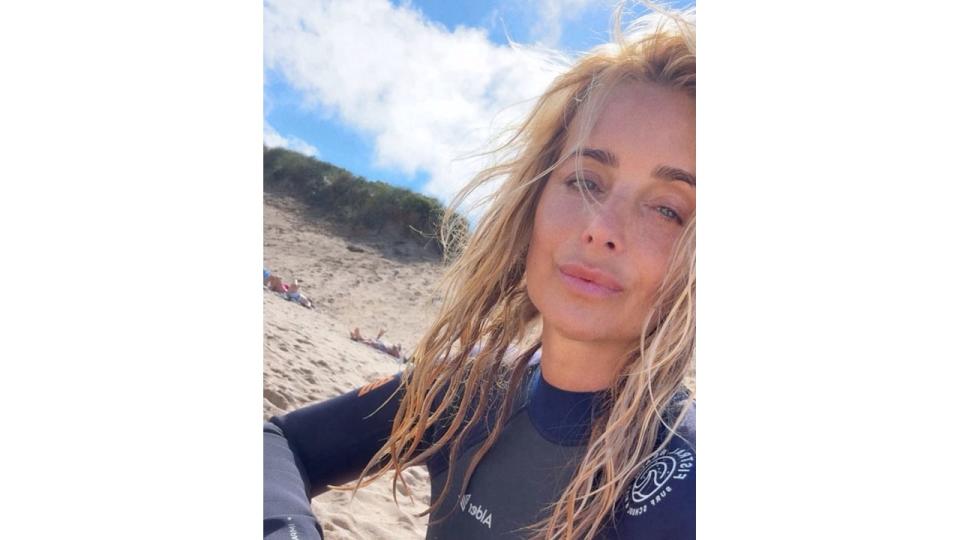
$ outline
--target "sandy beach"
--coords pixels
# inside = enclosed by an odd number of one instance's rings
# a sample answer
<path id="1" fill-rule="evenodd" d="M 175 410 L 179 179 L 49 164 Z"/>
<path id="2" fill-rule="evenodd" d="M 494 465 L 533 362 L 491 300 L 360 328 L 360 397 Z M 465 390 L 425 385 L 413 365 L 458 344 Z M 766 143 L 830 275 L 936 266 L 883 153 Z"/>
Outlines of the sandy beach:
<path id="1" fill-rule="evenodd" d="M 300 279 L 302 292 L 315 303 L 315 309 L 306 309 L 264 288 L 264 419 L 343 393 L 401 369 L 397 359 L 349 339 L 350 330 L 358 327 L 365 337 L 375 337 L 379 329 L 387 330 L 381 340 L 391 344 L 400 344 L 404 353 L 410 351 L 438 309 L 440 299 L 433 289 L 441 275 L 439 257 L 421 242 L 389 237 L 346 233 L 320 219 L 294 199 L 267 193 L 264 197 L 264 265 L 287 282 Z M 427 520 L 412 515 L 429 504 L 429 478 L 425 468 L 418 468 L 406 474 L 415 504 L 397 494 L 404 512 L 395 506 L 387 477 L 358 492 L 352 503 L 350 493 L 330 491 L 314 499 L 312 505 L 328 539 L 423 539 Z"/>

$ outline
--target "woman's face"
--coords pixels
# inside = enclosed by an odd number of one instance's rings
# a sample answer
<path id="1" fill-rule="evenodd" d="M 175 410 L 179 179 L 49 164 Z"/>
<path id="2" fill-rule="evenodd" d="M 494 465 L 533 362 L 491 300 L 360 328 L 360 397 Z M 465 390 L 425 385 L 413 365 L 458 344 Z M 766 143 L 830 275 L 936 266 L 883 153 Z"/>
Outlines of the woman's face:
<path id="1" fill-rule="evenodd" d="M 663 281 L 670 256 L 685 223 L 695 211 L 695 100 L 682 92 L 646 83 L 626 83 L 614 89 L 579 153 L 582 169 L 582 182 L 578 188 L 575 172 L 576 158 L 566 159 L 548 178 L 537 205 L 533 233 L 526 260 L 527 285 L 530 298 L 542 315 L 544 331 L 570 340 L 625 347 L 643 332 L 642 323 L 652 308 L 657 289 Z M 575 121 L 569 133 L 576 136 L 580 125 Z M 570 151 L 570 142 L 563 155 Z"/>

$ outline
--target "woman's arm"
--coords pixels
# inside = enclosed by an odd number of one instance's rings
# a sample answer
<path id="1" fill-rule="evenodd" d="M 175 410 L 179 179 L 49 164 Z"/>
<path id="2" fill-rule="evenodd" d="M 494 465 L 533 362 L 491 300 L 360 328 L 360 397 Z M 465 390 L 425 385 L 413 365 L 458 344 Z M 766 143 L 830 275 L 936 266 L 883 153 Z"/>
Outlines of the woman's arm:
<path id="1" fill-rule="evenodd" d="M 305 476 L 305 470 L 292 450 L 281 429 L 271 422 L 264 424 L 264 538 L 271 540 L 289 539 L 322 540 L 321 528 L 314 518 L 309 501 L 309 482 Z"/>
<path id="2" fill-rule="evenodd" d="M 374 454 L 387 440 L 400 399 L 399 375 L 378 381 L 344 395 L 270 419 L 264 426 L 264 538 L 273 540 L 297 538 L 305 540 L 322 538 L 321 529 L 314 519 L 309 499 L 326 490 L 328 485 L 344 483 L 356 479 Z"/>

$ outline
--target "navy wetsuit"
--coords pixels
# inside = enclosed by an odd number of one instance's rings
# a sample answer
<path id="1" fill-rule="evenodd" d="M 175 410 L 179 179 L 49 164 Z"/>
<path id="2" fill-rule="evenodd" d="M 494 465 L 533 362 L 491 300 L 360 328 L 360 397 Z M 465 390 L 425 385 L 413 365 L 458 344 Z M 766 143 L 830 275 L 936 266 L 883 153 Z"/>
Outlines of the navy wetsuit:
<path id="1" fill-rule="evenodd" d="M 457 539 L 524 538 L 522 528 L 545 518 L 544 508 L 555 501 L 571 477 L 586 448 L 594 403 L 602 394 L 570 392 L 553 387 L 542 378 L 538 364 L 533 364 L 525 377 L 522 393 L 496 442 L 477 467 L 462 498 L 457 498 L 466 467 L 487 435 L 485 427 L 469 433 L 455 462 L 451 466 L 447 453 L 440 452 L 427 461 L 434 503 L 452 466 L 453 475 L 447 495 L 432 516 L 448 516 L 428 526 L 427 539 Z M 388 436 L 400 399 L 399 393 L 382 406 L 399 385 L 399 376 L 373 388 L 368 387 L 271 419 L 264 427 L 264 537 L 269 540 L 314 539 L 323 538 L 308 499 L 326 490 L 326 486 L 354 480 Z M 691 539 L 695 537 L 695 412 L 690 411 L 670 444 L 649 462 L 631 484 L 618 505 L 615 517 L 602 531 L 600 538 L 649 539 Z"/>

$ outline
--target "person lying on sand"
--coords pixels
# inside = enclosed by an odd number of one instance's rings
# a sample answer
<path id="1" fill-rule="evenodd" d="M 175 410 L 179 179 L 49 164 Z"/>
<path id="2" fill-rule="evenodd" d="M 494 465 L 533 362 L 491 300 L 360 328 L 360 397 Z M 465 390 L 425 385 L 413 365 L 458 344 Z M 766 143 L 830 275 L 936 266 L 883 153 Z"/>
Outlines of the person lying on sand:
<path id="1" fill-rule="evenodd" d="M 388 345 L 381 341 L 381 337 L 385 334 L 385 330 L 381 328 L 376 337 L 373 339 L 364 338 L 357 327 L 351 331 L 350 336 L 351 340 L 363 343 L 369 346 L 392 356 L 396 358 L 403 359 L 401 353 L 402 347 L 400 344 L 392 345 Z"/>
<path id="2" fill-rule="evenodd" d="M 300 290 L 301 282 L 296 278 L 292 284 L 285 284 L 279 276 L 271 273 L 265 269 L 264 272 L 264 283 L 266 288 L 281 295 L 287 300 L 299 303 L 302 306 L 311 309 L 314 307 L 312 301 L 303 294 Z"/>

